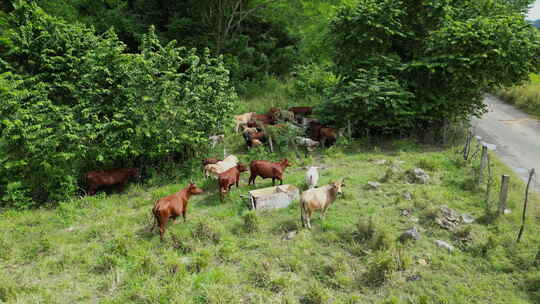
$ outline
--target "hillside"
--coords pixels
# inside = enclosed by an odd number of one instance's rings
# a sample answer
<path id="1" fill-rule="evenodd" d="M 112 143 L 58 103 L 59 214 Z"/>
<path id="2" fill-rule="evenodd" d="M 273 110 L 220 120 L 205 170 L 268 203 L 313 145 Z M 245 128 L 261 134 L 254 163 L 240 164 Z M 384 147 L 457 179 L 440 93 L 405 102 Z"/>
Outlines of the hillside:
<path id="1" fill-rule="evenodd" d="M 465 164 L 456 149 L 439 150 L 432 147 L 414 144 L 407 139 L 380 146 L 361 142 L 331 149 L 306 159 L 290 156 L 295 166 L 287 169 L 285 182 L 303 186 L 304 165 L 319 164 L 326 168 L 322 173 L 321 184 L 346 176 L 345 195 L 332 205 L 324 222 L 315 215 L 311 231 L 300 228 L 298 202 L 288 208 L 253 216 L 239 196 L 254 187 L 247 185 L 247 175 L 243 176 L 239 190 L 235 188 L 224 203 L 220 203 L 215 181 L 202 179 L 200 171 L 193 173 L 194 181 L 207 192 L 190 202 L 187 222 L 170 225 L 164 243 L 159 242 L 158 232 L 149 233 L 150 210 L 155 199 L 170 194 L 185 186 L 188 179 L 171 180 L 164 186 L 149 188 L 133 185 L 124 194 L 98 195 L 61 203 L 58 208 L 27 211 L 7 211 L 0 215 L 0 293 L 0 300 L 10 303 L 46 302 L 51 303 L 97 302 L 112 303 L 357 303 L 537 303 L 540 299 L 540 273 L 537 260 L 539 219 L 538 198 L 531 202 L 523 242 L 515 244 L 521 210 L 523 186 L 514 175 L 509 206 L 513 213 L 498 219 L 485 215 L 485 192 L 474 188 L 470 165 Z M 462 224 L 453 232 L 441 228 L 435 221 L 443 205 L 476 219 L 471 225 Z M 417 167 L 423 168 L 432 177 L 428 186 L 406 183 L 404 171 Z M 397 239 L 403 231 L 416 226 L 421 234 L 420 240 L 400 245 Z M 245 162 L 259 157 L 277 159 L 282 156 L 253 152 L 240 157 Z M 240 136 L 229 138 L 229 151 L 239 152 Z M 437 247 L 434 240 L 443 240 L 456 247 L 453 252 Z M 382 186 L 377 190 L 366 189 L 367 181 L 382 181 Z M 511 171 L 497 162 L 494 177 Z M 270 180 L 257 180 L 257 188 L 272 185 Z M 411 201 L 404 196 L 405 191 L 411 193 Z"/>

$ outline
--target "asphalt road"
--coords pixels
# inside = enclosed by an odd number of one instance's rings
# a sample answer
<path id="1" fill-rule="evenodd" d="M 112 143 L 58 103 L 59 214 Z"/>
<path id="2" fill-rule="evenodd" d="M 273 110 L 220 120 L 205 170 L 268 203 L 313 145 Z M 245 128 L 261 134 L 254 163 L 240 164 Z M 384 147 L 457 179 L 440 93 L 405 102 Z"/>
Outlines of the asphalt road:
<path id="1" fill-rule="evenodd" d="M 532 168 L 536 168 L 536 179 L 533 184 L 536 191 L 540 194 L 540 121 L 536 119 L 491 95 L 487 95 L 484 101 L 488 106 L 489 111 L 480 119 L 474 119 L 473 124 L 477 135 L 481 136 L 484 142 L 496 145 L 495 151 L 500 158 L 517 173 L 523 180 L 527 180 L 528 176 L 528 170 Z"/>

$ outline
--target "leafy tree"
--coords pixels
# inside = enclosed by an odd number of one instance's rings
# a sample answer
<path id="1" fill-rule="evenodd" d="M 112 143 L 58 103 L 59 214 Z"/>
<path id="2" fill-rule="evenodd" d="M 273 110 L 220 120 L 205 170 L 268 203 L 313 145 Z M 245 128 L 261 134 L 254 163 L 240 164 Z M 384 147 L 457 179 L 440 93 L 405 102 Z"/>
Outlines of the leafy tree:
<path id="1" fill-rule="evenodd" d="M 445 120 L 459 119 L 471 114 L 479 114 L 483 111 L 482 93 L 500 86 L 508 86 L 527 80 L 529 73 L 540 70 L 540 35 L 526 23 L 520 10 L 504 1 L 440 0 L 436 1 L 394 0 L 360 0 L 357 5 L 343 7 L 332 25 L 331 38 L 335 47 L 335 61 L 339 71 L 349 80 L 365 77 L 366 71 L 377 69 L 380 77 L 397 81 L 404 92 L 411 92 L 415 98 L 409 103 L 404 103 L 403 111 L 412 113 L 403 127 L 413 126 L 418 129 L 440 124 Z M 345 97 L 340 110 L 366 111 L 361 107 L 354 106 Z M 391 126 L 395 121 L 391 111 L 386 125 L 392 129 L 402 126 Z M 367 108 L 386 113 L 392 107 Z M 365 121 L 360 121 L 357 126 L 370 125 Z M 365 113 L 357 113 L 359 117 L 366 117 Z M 379 86 L 376 81 L 372 86 Z M 372 98 L 386 98 L 381 96 Z"/>
<path id="2" fill-rule="evenodd" d="M 125 54 L 125 46 L 112 31 L 99 36 L 91 29 L 79 24 L 68 24 L 45 13 L 34 4 L 19 2 L 7 20 L 12 24 L 4 39 L 0 41 L 0 62 L 8 72 L 0 76 L 0 171 L 0 200 L 9 205 L 22 201 L 39 202 L 59 200 L 76 193 L 81 175 L 86 171 L 101 168 L 140 166 L 139 159 L 159 160 L 175 155 L 186 158 L 186 153 L 202 148 L 206 143 L 206 138 L 227 123 L 236 96 L 229 82 L 229 74 L 220 58 L 211 58 L 208 50 L 201 55 L 194 49 L 189 50 L 177 46 L 175 41 L 162 45 L 153 30 L 143 36 L 140 54 Z"/>

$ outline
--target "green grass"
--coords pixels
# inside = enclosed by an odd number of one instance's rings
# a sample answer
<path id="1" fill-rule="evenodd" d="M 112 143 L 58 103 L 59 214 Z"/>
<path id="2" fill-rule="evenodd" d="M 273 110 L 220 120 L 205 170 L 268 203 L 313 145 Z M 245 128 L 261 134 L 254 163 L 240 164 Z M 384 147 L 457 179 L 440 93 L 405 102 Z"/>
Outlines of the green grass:
<path id="1" fill-rule="evenodd" d="M 0 302 L 17 303 L 72 303 L 91 302 L 114 303 L 526 303 L 538 303 L 540 299 L 540 270 L 534 262 L 540 240 L 538 198 L 533 199 L 523 240 L 516 244 L 524 185 L 513 175 L 509 205 L 514 213 L 497 219 L 486 215 L 483 191 L 472 186 L 471 166 L 463 163 L 455 149 L 442 150 L 401 140 L 392 143 L 371 148 L 359 142 L 347 147 L 336 147 L 307 159 L 292 158 L 295 165 L 286 171 L 285 182 L 303 187 L 304 165 L 318 163 L 328 168 L 322 172 L 321 185 L 342 177 L 348 178 L 344 196 L 331 206 L 324 222 L 314 217 L 311 231 L 300 228 L 298 202 L 288 208 L 256 215 L 248 210 L 245 202 L 238 196 L 255 187 L 247 186 L 247 174 L 243 176 L 240 189 L 235 188 L 224 203 L 220 203 L 215 181 L 204 181 L 199 174 L 193 179 L 207 191 L 190 202 L 187 222 L 169 225 L 164 244 L 160 242 L 158 233 L 146 231 L 151 223 L 150 210 L 155 199 L 172 193 L 185 186 L 189 180 L 177 180 L 168 185 L 148 189 L 134 184 L 124 194 L 98 195 L 61 203 L 57 208 L 25 211 L 4 211 L 0 219 Z M 439 228 L 432 220 L 433 213 L 442 205 L 470 214 L 477 219 L 464 234 L 471 237 L 466 244 L 456 240 L 454 233 Z M 425 185 L 407 184 L 403 178 L 403 171 L 421 166 L 432 178 L 432 183 Z M 367 181 L 381 181 L 391 164 L 402 160 L 401 169 L 378 190 L 366 190 Z M 401 245 L 396 241 L 402 231 L 416 225 L 422 235 L 421 240 Z M 452 254 L 434 245 L 436 239 L 446 240 L 457 248 Z M 406 208 L 420 221 L 415 224 L 400 213 Z M 496 161 L 495 176 L 511 171 Z M 240 150 L 234 137 L 228 142 L 230 151 Z M 271 186 L 271 181 L 257 179 L 257 188 Z M 241 155 L 243 162 L 261 156 L 253 153 Z M 291 241 L 284 238 L 293 229 L 299 232 Z M 404 190 L 413 193 L 410 202 L 402 198 Z M 390 160 L 388 165 L 376 165 L 373 160 Z M 267 155 L 277 160 L 280 155 Z"/>
<path id="2" fill-rule="evenodd" d="M 529 83 L 523 85 L 501 90 L 497 92 L 498 96 L 509 103 L 515 105 L 519 108 L 536 117 L 540 119 L 540 75 L 532 74 L 531 79 Z"/>

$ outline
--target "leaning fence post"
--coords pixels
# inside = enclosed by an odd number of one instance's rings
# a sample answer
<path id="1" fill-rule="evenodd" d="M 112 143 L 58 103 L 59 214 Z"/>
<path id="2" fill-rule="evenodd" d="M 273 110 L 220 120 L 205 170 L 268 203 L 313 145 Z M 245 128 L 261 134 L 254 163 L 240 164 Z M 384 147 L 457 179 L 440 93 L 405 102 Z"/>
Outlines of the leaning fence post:
<path id="1" fill-rule="evenodd" d="M 489 152 L 487 155 L 487 166 L 488 176 L 486 190 L 486 210 L 489 211 L 490 209 L 490 198 L 492 182 L 493 182 L 491 166 Z"/>
<path id="2" fill-rule="evenodd" d="M 484 170 L 486 166 L 488 159 L 488 150 L 486 145 L 483 145 L 482 147 L 481 160 L 480 166 L 479 173 L 478 185 L 481 185 L 483 183 L 484 175 Z"/>
<path id="3" fill-rule="evenodd" d="M 348 134 L 349 141 L 350 140 L 352 140 L 352 134 L 351 123 L 349 119 L 348 122 L 347 128 Z"/>
<path id="4" fill-rule="evenodd" d="M 530 170 L 528 182 L 525 193 L 525 197 L 523 210 L 522 217 L 522 223 L 518 234 L 517 241 L 518 242 L 520 241 L 524 228 L 525 224 L 526 214 L 526 210 L 528 201 L 528 197 L 529 189 L 532 179 L 535 173 L 535 169 L 534 168 Z"/>
<path id="5" fill-rule="evenodd" d="M 472 131 L 473 130 L 469 129 L 467 135 L 466 142 L 463 150 L 463 154 L 464 160 L 468 160 L 469 153 L 470 149 L 470 145 L 472 138 Z"/>
<path id="6" fill-rule="evenodd" d="M 270 150 L 272 154 L 274 152 L 273 145 L 272 137 L 270 135 L 269 138 L 269 140 Z"/>
<path id="7" fill-rule="evenodd" d="M 509 175 L 502 175 L 501 180 L 501 188 L 499 197 L 499 201 L 498 214 L 500 215 L 505 213 L 506 207 L 508 194 L 510 177 Z"/>

